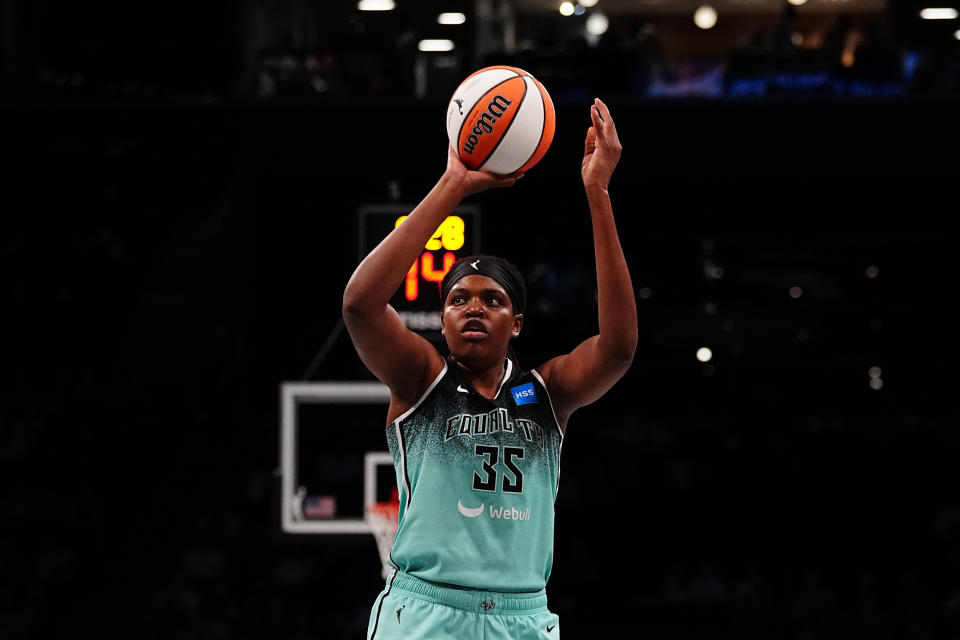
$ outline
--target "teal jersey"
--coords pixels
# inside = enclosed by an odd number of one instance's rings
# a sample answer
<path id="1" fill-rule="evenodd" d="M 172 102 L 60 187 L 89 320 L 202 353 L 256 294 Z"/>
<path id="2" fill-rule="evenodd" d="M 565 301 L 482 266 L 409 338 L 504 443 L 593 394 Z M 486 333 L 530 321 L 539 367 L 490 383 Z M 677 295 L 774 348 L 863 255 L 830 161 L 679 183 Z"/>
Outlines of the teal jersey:
<path id="1" fill-rule="evenodd" d="M 543 590 L 552 570 L 554 506 L 558 485 L 562 434 L 543 380 L 536 371 L 518 372 L 510 360 L 506 360 L 504 378 L 493 400 L 478 394 L 457 364 L 447 365 L 416 404 L 387 427 L 387 441 L 394 460 L 400 499 L 399 523 L 390 558 L 400 571 L 430 582 L 472 588 L 511 592 Z"/>

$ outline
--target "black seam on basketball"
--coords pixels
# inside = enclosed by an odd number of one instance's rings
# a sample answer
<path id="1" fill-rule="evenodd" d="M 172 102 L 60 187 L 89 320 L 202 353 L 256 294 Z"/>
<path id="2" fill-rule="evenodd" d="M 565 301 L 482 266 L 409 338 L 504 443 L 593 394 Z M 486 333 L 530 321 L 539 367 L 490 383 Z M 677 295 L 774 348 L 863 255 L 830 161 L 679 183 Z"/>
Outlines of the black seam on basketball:
<path id="1" fill-rule="evenodd" d="M 523 93 L 519 99 L 519 103 L 513 117 L 507 125 L 499 139 L 496 142 L 488 155 L 479 166 L 480 168 L 493 155 L 506 136 L 515 121 L 524 102 L 527 89 L 527 84 L 524 78 L 523 85 Z"/>
<path id="2" fill-rule="evenodd" d="M 507 78 L 487 89 L 483 91 L 479 97 L 467 111 L 468 116 L 484 96 L 503 84 L 517 77 L 522 78 L 524 77 L 518 74 L 508 78 Z M 458 156 L 462 161 L 463 158 L 460 152 L 460 141 L 464 126 L 469 123 L 466 117 L 459 128 L 457 139 L 458 146 L 457 151 Z M 492 152 L 476 164 L 478 169 L 489 158 Z M 526 84 L 524 80 L 524 96 L 526 89 Z"/>
<path id="3" fill-rule="evenodd" d="M 392 584 L 398 571 L 394 570 L 393 577 L 392 575 L 390 581 L 388 584 L 385 592 L 382 596 L 378 605 L 376 614 L 374 627 L 371 633 L 369 640 L 373 640 L 375 636 L 378 626 L 383 603 L 385 599 L 389 594 L 392 588 Z"/>

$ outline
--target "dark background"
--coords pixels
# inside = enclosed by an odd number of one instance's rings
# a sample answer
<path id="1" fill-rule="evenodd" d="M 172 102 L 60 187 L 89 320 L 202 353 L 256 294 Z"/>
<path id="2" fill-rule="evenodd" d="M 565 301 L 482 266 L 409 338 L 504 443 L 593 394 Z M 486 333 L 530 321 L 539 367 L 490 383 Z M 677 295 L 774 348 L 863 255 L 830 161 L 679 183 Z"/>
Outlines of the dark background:
<path id="1" fill-rule="evenodd" d="M 530 311 L 517 352 L 528 367 L 571 348 L 596 328 L 590 225 L 578 173 L 590 97 L 600 95 L 611 107 L 625 149 L 610 190 L 638 301 L 641 339 L 632 369 L 604 399 L 574 415 L 565 441 L 550 602 L 568 637 L 960 638 L 960 512 L 955 347 L 957 143 L 956 41 L 946 42 L 895 20 L 904 8 L 890 5 L 893 64 L 883 76 L 776 57 L 772 49 L 752 77 L 764 89 L 743 99 L 728 92 L 730 72 L 713 95 L 651 95 L 637 61 L 613 45 L 590 47 L 553 30 L 553 39 L 524 52 L 476 55 L 476 40 L 441 64 L 428 57 L 428 91 L 419 95 L 411 71 L 421 57 L 400 34 L 427 24 L 434 11 L 401 9 L 386 27 L 340 3 L 243 3 L 198 9 L 185 3 L 144 6 L 7 2 L 3 10 L 3 232 L 0 236 L 6 334 L 0 442 L 0 637 L 44 637 L 114 632 L 137 638 L 360 638 L 382 581 L 372 536 L 295 536 L 280 532 L 278 459 L 279 385 L 294 380 L 369 379 L 344 333 L 319 363 L 313 359 L 338 323 L 342 289 L 357 263 L 357 209 L 366 204 L 415 204 L 439 177 L 445 163 L 443 118 L 449 93 L 463 75 L 487 62 L 520 63 L 544 81 L 557 107 L 557 135 L 547 156 L 516 187 L 471 198 L 483 213 L 482 249 L 511 258 L 529 279 Z M 912 55 L 927 62 L 924 73 L 908 77 L 901 63 Z M 693 357 L 701 345 L 714 350 L 710 364 Z M 879 367 L 882 388 L 871 389 L 870 367 Z M 310 7 L 316 20 L 291 19 Z"/>

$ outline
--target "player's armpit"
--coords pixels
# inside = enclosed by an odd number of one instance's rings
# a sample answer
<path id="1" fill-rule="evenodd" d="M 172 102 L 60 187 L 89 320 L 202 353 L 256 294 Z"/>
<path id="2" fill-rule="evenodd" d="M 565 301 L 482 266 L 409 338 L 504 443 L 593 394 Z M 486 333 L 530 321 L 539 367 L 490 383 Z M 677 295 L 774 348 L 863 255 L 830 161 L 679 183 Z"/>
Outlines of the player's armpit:
<path id="1" fill-rule="evenodd" d="M 597 401 L 619 381 L 630 367 L 633 359 L 632 353 L 605 353 L 599 336 L 594 336 L 584 341 L 568 354 L 557 356 L 537 369 L 543 378 L 549 392 L 563 429 L 574 410 Z"/>

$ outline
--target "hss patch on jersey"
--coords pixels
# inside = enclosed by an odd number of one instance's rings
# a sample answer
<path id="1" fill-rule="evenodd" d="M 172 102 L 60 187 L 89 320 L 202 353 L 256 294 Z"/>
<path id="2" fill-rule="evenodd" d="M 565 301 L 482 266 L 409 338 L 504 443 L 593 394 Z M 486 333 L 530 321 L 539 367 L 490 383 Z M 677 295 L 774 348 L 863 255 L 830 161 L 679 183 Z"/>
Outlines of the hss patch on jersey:
<path id="1" fill-rule="evenodd" d="M 511 388 L 510 392 L 517 406 L 538 402 L 537 396 L 532 382 L 528 382 L 528 383 Z"/>

